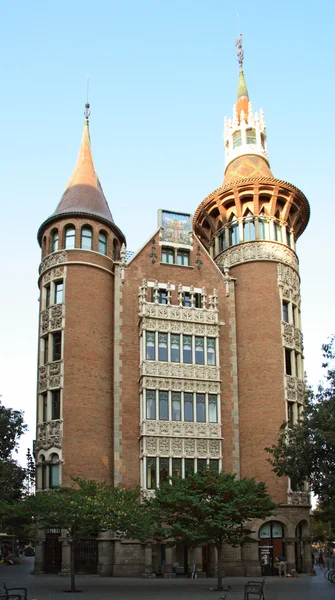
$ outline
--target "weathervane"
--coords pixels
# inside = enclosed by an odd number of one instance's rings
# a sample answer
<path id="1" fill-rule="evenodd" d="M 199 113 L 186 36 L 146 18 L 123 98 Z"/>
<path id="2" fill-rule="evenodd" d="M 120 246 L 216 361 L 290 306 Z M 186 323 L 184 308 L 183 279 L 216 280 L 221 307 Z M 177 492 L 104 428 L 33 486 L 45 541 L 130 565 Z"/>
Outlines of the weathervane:
<path id="1" fill-rule="evenodd" d="M 242 45 L 242 32 L 237 39 L 235 45 L 237 48 L 237 54 L 240 70 L 243 70 L 243 65 L 244 53 Z"/>

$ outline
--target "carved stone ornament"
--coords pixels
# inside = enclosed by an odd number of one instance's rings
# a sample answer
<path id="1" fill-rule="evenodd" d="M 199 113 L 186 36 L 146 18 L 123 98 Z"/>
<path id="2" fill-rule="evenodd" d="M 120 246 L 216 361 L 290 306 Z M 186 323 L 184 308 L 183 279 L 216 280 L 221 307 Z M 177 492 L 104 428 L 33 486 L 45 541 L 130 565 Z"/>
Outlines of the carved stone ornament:
<path id="1" fill-rule="evenodd" d="M 297 492 L 288 492 L 288 504 L 293 505 L 310 505 L 310 496 L 309 492 L 306 492 L 301 491 Z"/>
<path id="2" fill-rule="evenodd" d="M 219 324 L 213 325 L 195 322 L 186 322 L 169 320 L 149 318 L 144 317 L 141 323 L 141 331 L 144 330 L 165 332 L 169 332 L 175 334 L 184 333 L 190 335 L 197 335 L 213 337 L 219 337 Z"/>
<path id="3" fill-rule="evenodd" d="M 168 421 L 143 420 L 141 424 L 140 431 L 140 436 L 154 436 L 181 437 L 185 438 L 189 437 L 194 438 L 221 439 L 221 426 L 217 423 L 204 423 Z"/>
<path id="4" fill-rule="evenodd" d="M 49 328 L 49 309 L 46 309 L 41 312 L 41 333 L 43 334 L 47 332 Z"/>
<path id="5" fill-rule="evenodd" d="M 217 366 L 201 365 L 193 365 L 163 362 L 159 361 L 150 361 L 144 360 L 140 367 L 140 376 L 148 375 L 158 377 L 173 377 L 181 379 L 205 380 L 220 381 L 220 376 L 219 369 Z"/>
<path id="6" fill-rule="evenodd" d="M 171 305 L 165 305 L 149 302 L 143 302 L 143 298 L 141 297 L 139 315 L 141 317 L 147 317 L 155 319 L 159 319 L 199 323 L 214 324 L 218 324 L 218 312 L 217 307 L 213 301 L 210 308 L 203 308 L 187 307 Z M 211 298 L 215 298 L 214 294 Z"/>
<path id="7" fill-rule="evenodd" d="M 214 381 L 192 380 L 173 379 L 154 377 L 150 377 L 144 376 L 140 382 L 140 392 L 144 389 L 158 389 L 162 390 L 192 392 L 202 393 L 219 394 L 220 392 L 220 381 Z"/>
<path id="8" fill-rule="evenodd" d="M 273 261 L 282 263 L 286 263 L 298 271 L 298 260 L 295 252 L 288 247 L 278 242 L 264 241 L 255 241 L 251 242 L 247 242 L 228 248 L 215 258 L 215 261 L 219 267 L 224 272 L 224 267 L 231 267 L 243 263 L 253 261 Z"/>
<path id="9" fill-rule="evenodd" d="M 50 388 L 58 388 L 62 387 L 62 361 L 58 361 L 56 362 L 52 362 L 39 368 L 38 385 L 38 392 L 42 393 Z"/>
<path id="10" fill-rule="evenodd" d="M 282 322 L 282 334 L 283 346 L 294 349 L 301 354 L 303 352 L 303 348 L 302 335 L 301 331 L 292 324 L 284 322 Z"/>
<path id="11" fill-rule="evenodd" d="M 158 437 L 146 436 L 142 438 L 144 443 L 140 447 L 141 456 L 145 455 L 150 456 L 166 457 L 209 458 L 222 458 L 221 449 L 221 440 L 213 440 L 192 438 L 188 438 L 178 437 L 180 438 Z"/>
<path id="12" fill-rule="evenodd" d="M 64 309 L 63 304 L 59 304 L 52 306 L 50 309 L 50 326 L 51 330 L 57 329 L 61 329 L 63 324 L 63 311 Z"/>
<path id="13" fill-rule="evenodd" d="M 40 273 L 42 273 L 47 269 L 56 265 L 58 265 L 67 261 L 67 254 L 65 250 L 58 252 L 48 256 L 41 262 L 40 267 Z"/>
<path id="14" fill-rule="evenodd" d="M 63 424 L 63 420 L 54 420 L 42 424 L 38 424 L 37 429 L 36 450 L 47 450 L 54 447 L 57 448 L 62 448 Z"/>
<path id="15" fill-rule="evenodd" d="M 286 395 L 287 399 L 293 401 L 297 401 L 300 403 L 304 403 L 305 386 L 304 381 L 292 376 L 286 375 L 285 378 Z"/>
<path id="16" fill-rule="evenodd" d="M 289 266 L 285 265 L 279 263 L 277 268 L 278 270 L 278 286 L 282 288 L 282 298 L 292 302 L 299 307 L 301 303 L 300 290 L 300 280 L 299 276 L 296 271 Z"/>

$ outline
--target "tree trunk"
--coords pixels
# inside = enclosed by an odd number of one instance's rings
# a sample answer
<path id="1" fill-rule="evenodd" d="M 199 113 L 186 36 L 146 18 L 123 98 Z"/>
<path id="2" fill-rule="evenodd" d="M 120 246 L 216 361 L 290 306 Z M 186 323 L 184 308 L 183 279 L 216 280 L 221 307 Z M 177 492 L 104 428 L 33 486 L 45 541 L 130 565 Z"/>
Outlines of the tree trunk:
<path id="1" fill-rule="evenodd" d="M 75 540 L 72 536 L 71 545 L 71 592 L 76 592 L 75 581 Z"/>
<path id="2" fill-rule="evenodd" d="M 223 569 L 222 561 L 223 555 L 223 544 L 224 543 L 220 542 L 216 545 L 218 556 L 218 566 L 217 571 L 218 581 L 217 588 L 218 592 L 223 590 L 222 579 L 225 575 Z"/>

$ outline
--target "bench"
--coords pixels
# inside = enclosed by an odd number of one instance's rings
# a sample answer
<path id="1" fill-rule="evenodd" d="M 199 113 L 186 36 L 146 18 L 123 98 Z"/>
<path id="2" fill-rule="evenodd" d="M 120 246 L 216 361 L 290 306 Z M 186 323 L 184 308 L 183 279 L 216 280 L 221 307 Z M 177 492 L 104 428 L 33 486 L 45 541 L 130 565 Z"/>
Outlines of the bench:
<path id="1" fill-rule="evenodd" d="M 3 583 L 4 591 L 4 595 L 0 597 L 0 599 L 4 598 L 6 600 L 12 600 L 16 599 L 21 600 L 27 600 L 28 596 L 27 588 L 19 587 L 11 588 L 7 588 L 7 587 L 4 581 Z"/>
<path id="2" fill-rule="evenodd" d="M 260 581 L 253 580 L 255 581 L 248 581 L 244 588 L 244 600 L 255 600 L 256 598 L 260 600 L 264 600 L 265 599 L 264 595 L 264 591 L 265 579 L 264 579 Z"/>

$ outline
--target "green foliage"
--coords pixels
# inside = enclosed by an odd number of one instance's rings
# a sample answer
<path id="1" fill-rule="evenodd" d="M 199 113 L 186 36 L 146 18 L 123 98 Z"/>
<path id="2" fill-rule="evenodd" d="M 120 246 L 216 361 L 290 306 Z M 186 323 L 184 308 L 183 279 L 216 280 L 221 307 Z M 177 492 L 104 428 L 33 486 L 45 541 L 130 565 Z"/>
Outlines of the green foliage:
<path id="1" fill-rule="evenodd" d="M 272 455 L 269 460 L 278 476 L 289 476 L 294 484 L 298 487 L 303 485 L 305 481 L 309 480 L 311 489 L 319 498 L 323 504 L 331 506 L 335 500 L 335 338 L 333 335 L 330 342 L 322 347 L 324 359 L 323 367 L 327 369 L 325 382 L 319 386 L 317 393 L 309 389 L 306 396 L 306 404 L 303 421 L 295 425 L 284 423 L 279 431 L 278 444 L 266 449 Z"/>
<path id="2" fill-rule="evenodd" d="M 22 411 L 19 411 L 4 407 L 0 401 L 0 460 L 6 460 L 10 458 L 13 451 L 17 449 L 18 441 L 21 435 L 26 431 L 27 427 L 24 423 Z"/>

